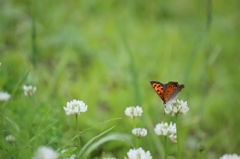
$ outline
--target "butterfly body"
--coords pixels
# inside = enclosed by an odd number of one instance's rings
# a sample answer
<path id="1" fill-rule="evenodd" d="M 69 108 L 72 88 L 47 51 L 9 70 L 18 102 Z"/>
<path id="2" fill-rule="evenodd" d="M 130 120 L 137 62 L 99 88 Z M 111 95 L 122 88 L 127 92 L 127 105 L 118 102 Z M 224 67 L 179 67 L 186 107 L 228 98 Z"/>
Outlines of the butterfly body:
<path id="1" fill-rule="evenodd" d="M 169 101 L 175 99 L 180 91 L 184 88 L 184 84 L 179 85 L 178 82 L 175 82 L 171 81 L 167 83 L 163 83 L 156 81 L 150 81 L 150 83 L 153 88 L 161 99 L 163 100 L 164 104 Z"/>

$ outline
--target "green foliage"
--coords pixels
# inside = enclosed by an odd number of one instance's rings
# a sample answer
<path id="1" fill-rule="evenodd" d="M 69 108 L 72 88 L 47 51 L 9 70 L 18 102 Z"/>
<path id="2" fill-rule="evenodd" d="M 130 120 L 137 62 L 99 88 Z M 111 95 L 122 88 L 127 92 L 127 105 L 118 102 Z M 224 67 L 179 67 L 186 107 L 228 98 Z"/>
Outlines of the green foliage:
<path id="1" fill-rule="evenodd" d="M 87 142 L 78 154 L 77 157 L 85 158 L 90 155 L 90 153 L 96 149 L 102 144 L 108 141 L 123 141 L 127 143 L 132 146 L 134 145 L 130 142 L 129 143 L 130 139 L 129 136 L 124 134 L 111 134 L 100 139 L 101 140 L 96 141 L 97 137 L 98 138 L 104 134 L 108 131 L 112 129 L 112 128 L 108 130 L 102 133 L 97 136 L 92 138 L 92 139 L 88 141 L 90 142 Z M 95 141 L 97 142 L 93 143 Z"/>
<path id="2" fill-rule="evenodd" d="M 129 1 L 125 0 L 111 1 L 75 1 L 43 0 L 39 1 L 27 0 L 0 0 L 0 63 L 0 91 L 6 91 L 12 96 L 9 101 L 0 103 L 0 136 L 0 158 L 31 158 L 38 147 L 42 145 L 51 147 L 59 152 L 64 148 L 70 150 L 66 154 L 74 153 L 89 158 L 101 158 L 105 154 L 122 159 L 132 147 L 130 139 L 125 134 L 131 135 L 132 121 L 124 115 L 125 107 L 139 105 L 143 107 L 143 115 L 138 121 L 137 126 L 148 128 L 148 135 L 140 141 L 144 150 L 149 150 L 154 158 L 163 158 L 164 147 L 160 138 L 154 134 L 153 128 L 157 123 L 171 121 L 175 122 L 173 117 L 164 115 L 162 102 L 151 88 L 149 81 L 154 80 L 163 82 L 174 81 L 185 84 L 185 88 L 179 93 L 179 99 L 187 101 L 190 109 L 187 115 L 179 117 L 181 142 L 182 158 L 197 158 L 201 146 L 201 158 L 217 158 L 226 153 L 236 153 L 240 155 L 239 145 L 240 141 L 239 130 L 240 118 L 238 114 L 239 105 L 238 96 L 240 92 L 239 73 L 240 67 L 239 63 L 240 55 L 239 34 L 240 36 L 239 9 L 240 1 L 234 0 L 228 2 L 222 1 L 186 1 Z M 89 106 L 88 111 L 79 116 L 79 123 L 80 133 L 76 135 L 75 120 L 73 116 L 66 116 L 63 107 L 72 99 L 82 100 Z M 37 87 L 36 93 L 31 97 L 24 96 L 22 86 L 31 84 Z M 80 136 L 86 151 L 79 153 L 75 148 L 77 144 L 75 138 Z M 168 155 L 177 156 L 177 145 L 173 143 L 169 143 Z M 10 134 L 16 137 L 16 142 L 6 142 L 5 137 Z M 116 128 L 109 130 L 108 128 L 113 126 Z M 122 120 L 113 120 L 117 118 Z"/>

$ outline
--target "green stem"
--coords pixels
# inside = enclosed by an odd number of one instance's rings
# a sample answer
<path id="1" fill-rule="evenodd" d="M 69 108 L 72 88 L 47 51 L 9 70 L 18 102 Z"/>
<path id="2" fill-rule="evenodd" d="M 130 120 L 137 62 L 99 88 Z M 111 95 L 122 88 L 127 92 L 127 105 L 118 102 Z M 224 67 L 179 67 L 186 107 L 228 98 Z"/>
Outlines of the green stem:
<path id="1" fill-rule="evenodd" d="M 79 133 L 78 120 L 78 115 L 76 113 L 76 125 L 77 135 Z M 79 135 L 78 140 L 78 148 L 80 151 L 81 145 L 81 139 Z"/>
<path id="2" fill-rule="evenodd" d="M 207 32 L 211 31 L 210 30 L 211 25 L 212 21 L 212 0 L 208 0 L 207 3 L 207 20 L 206 24 Z"/>
<path id="3" fill-rule="evenodd" d="M 196 158 L 200 159 L 201 157 L 201 152 L 198 152 L 198 157 Z"/>
<path id="4" fill-rule="evenodd" d="M 0 115 L 0 141 L 4 141 L 4 114 L 2 110 L 3 108 L 3 104 L 0 103 L 0 110 L 1 108 Z M 2 150 L 3 148 L 3 146 L 1 142 L 0 147 Z"/>
<path id="5" fill-rule="evenodd" d="M 179 128 L 178 115 L 176 115 L 176 128 L 177 140 L 178 154 L 178 159 L 181 159 L 181 155 L 180 146 L 180 139 L 179 132 Z"/>
<path id="6" fill-rule="evenodd" d="M 33 133 L 32 128 L 33 123 L 32 125 L 33 117 L 33 113 L 34 115 L 33 110 L 33 105 L 32 96 L 27 96 L 28 100 L 26 101 L 28 102 L 27 107 L 28 110 L 30 115 L 30 120 L 28 120 L 29 122 L 28 129 L 29 127 L 29 133 L 32 137 Z"/>
<path id="7" fill-rule="evenodd" d="M 36 36 L 36 32 L 35 17 L 35 13 L 33 12 L 34 8 L 34 5 L 32 4 L 31 12 L 32 14 L 32 26 L 31 24 L 32 32 L 31 36 L 32 44 L 32 63 L 35 69 L 36 65 L 36 57 L 37 49 Z"/>
<path id="8" fill-rule="evenodd" d="M 164 142 L 165 150 L 164 155 L 164 159 L 167 159 L 167 136 L 164 136 Z"/>
<path id="9" fill-rule="evenodd" d="M 137 137 L 136 142 L 136 148 L 140 147 L 139 146 L 139 143 L 140 137 Z"/>
<path id="10" fill-rule="evenodd" d="M 133 128 L 136 128 L 136 120 L 134 116 L 133 119 Z"/>

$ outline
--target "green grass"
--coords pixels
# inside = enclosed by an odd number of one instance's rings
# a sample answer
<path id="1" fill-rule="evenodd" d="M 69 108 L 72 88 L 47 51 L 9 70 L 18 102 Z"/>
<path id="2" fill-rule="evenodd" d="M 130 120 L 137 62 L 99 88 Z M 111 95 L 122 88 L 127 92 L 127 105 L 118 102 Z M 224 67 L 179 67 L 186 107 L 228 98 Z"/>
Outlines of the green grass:
<path id="1" fill-rule="evenodd" d="M 69 101 L 73 99 L 83 100 L 89 107 L 88 111 L 79 116 L 80 131 L 85 131 L 82 135 L 82 146 L 98 135 L 114 126 L 116 126 L 101 137 L 106 137 L 113 133 L 119 133 L 131 136 L 132 121 L 123 114 L 126 107 L 138 105 L 142 106 L 144 111 L 142 117 L 138 119 L 137 127 L 144 127 L 148 129 L 148 135 L 140 141 L 144 150 L 149 150 L 154 158 L 163 158 L 164 151 L 162 142 L 159 137 L 155 135 L 153 129 L 156 124 L 163 121 L 175 121 L 175 118 L 164 115 L 162 102 L 155 93 L 149 84 L 149 80 L 157 80 L 162 82 L 175 81 L 186 84 L 178 98 L 188 102 L 190 109 L 187 116 L 179 116 L 182 158 L 198 158 L 198 144 L 204 145 L 203 158 L 216 159 L 226 153 L 236 153 L 240 155 L 239 144 L 240 144 L 239 127 L 240 118 L 238 114 L 239 106 L 238 96 L 240 92 L 239 73 L 240 67 L 239 62 L 240 56 L 238 52 L 240 48 L 239 41 L 240 28 L 239 17 L 239 1 L 233 0 L 227 4 L 223 1 L 216 1 L 212 2 L 211 23 L 206 19 L 210 16 L 207 12 L 207 1 L 140 1 L 134 2 L 125 0 L 108 2 L 91 0 L 87 1 L 21 1 L 1 1 L 0 3 L 0 63 L 0 91 L 6 91 L 12 95 L 11 100 L 6 103 L 1 102 L 1 115 L 4 119 L 1 140 L 0 158 L 31 158 L 35 150 L 41 145 L 49 146 L 56 150 L 64 146 L 68 148 L 77 146 L 77 141 L 72 140 L 76 134 L 74 116 L 66 116 L 63 107 Z M 133 147 L 125 142 L 112 140 L 96 146 L 87 158 L 100 158 L 105 155 L 120 158 L 127 156 L 127 151 Z M 36 94 L 32 98 L 24 97 L 22 87 L 25 83 L 37 86 Z M 177 157 L 177 144 L 168 143 L 168 154 Z M 12 133 L 16 138 L 15 144 L 7 143 L 3 138 Z"/>

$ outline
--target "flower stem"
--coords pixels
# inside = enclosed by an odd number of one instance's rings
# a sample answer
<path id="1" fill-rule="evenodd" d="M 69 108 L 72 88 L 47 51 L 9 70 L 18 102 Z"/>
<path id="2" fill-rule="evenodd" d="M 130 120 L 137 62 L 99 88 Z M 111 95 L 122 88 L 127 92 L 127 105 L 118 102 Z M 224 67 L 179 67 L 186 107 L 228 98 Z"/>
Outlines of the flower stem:
<path id="1" fill-rule="evenodd" d="M 76 113 L 76 125 L 77 135 L 79 133 L 78 122 L 78 115 Z M 79 135 L 78 140 L 78 149 L 82 148 L 81 147 L 81 139 Z"/>
<path id="2" fill-rule="evenodd" d="M 133 119 L 133 128 L 136 128 L 136 120 L 134 116 Z"/>
<path id="3" fill-rule="evenodd" d="M 136 148 L 140 147 L 139 146 L 139 143 L 140 139 L 138 136 L 136 139 Z"/>
<path id="4" fill-rule="evenodd" d="M 164 155 L 164 159 L 167 159 L 167 136 L 164 136 L 164 142 L 165 150 Z"/>
<path id="5" fill-rule="evenodd" d="M 30 114 L 28 118 L 30 118 L 30 120 L 28 120 L 29 134 L 32 135 L 33 135 L 32 126 L 34 124 L 32 124 L 34 112 L 33 111 L 33 100 L 32 96 L 28 96 L 28 101 L 27 99 L 28 104 L 27 107 L 29 114 Z"/>
<path id="6" fill-rule="evenodd" d="M 198 157 L 196 158 L 201 159 L 202 157 L 202 153 L 200 152 L 198 152 Z"/>
<path id="7" fill-rule="evenodd" d="M 179 128 L 178 115 L 176 115 L 176 128 L 177 140 L 178 154 L 178 159 L 181 159 L 181 155 L 180 146 L 180 139 L 179 132 Z"/>
<path id="8" fill-rule="evenodd" d="M 3 108 L 3 104 L 0 103 L 0 131 L 1 129 L 0 134 L 0 140 L 3 141 L 4 141 L 4 119 Z M 4 147 L 1 143 L 0 148 L 2 149 Z"/>

